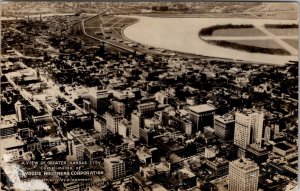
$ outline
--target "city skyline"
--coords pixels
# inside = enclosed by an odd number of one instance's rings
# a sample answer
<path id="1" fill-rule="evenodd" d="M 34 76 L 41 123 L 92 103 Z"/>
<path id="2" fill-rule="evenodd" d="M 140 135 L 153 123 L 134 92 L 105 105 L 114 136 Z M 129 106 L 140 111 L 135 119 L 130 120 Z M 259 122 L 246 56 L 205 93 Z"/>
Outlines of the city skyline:
<path id="1" fill-rule="evenodd" d="M 108 2 L 7 2 L 2 5 L 1 28 L 1 111 L 0 150 L 1 190 L 94 191 L 184 190 L 195 191 L 203 190 L 224 191 L 297 191 L 298 184 L 298 4 L 291 2 L 143 2 L 136 3 Z"/>

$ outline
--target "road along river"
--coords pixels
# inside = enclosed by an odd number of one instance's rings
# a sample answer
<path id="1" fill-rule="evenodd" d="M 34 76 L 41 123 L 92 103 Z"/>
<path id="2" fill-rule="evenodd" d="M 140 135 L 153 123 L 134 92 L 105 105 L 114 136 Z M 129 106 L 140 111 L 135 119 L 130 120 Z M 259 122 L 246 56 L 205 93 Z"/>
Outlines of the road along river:
<path id="1" fill-rule="evenodd" d="M 232 18 L 164 18 L 140 16 L 131 16 L 140 20 L 136 23 L 129 26 L 123 30 L 123 35 L 129 39 L 145 45 L 182 52 L 200 55 L 248 61 L 280 65 L 290 61 L 288 60 L 298 61 L 298 50 L 291 52 L 291 55 L 287 56 L 265 54 L 259 53 L 252 53 L 221 47 L 207 43 L 199 37 L 199 31 L 203 28 L 215 25 L 234 24 L 253 24 L 255 27 L 260 28 L 264 27 L 264 24 L 297 24 L 298 20 L 282 20 L 260 19 Z M 270 38 L 278 42 L 278 37 L 269 34 L 265 34 Z M 245 37 L 246 41 L 249 37 Z M 251 34 L 249 34 L 250 38 Z"/>

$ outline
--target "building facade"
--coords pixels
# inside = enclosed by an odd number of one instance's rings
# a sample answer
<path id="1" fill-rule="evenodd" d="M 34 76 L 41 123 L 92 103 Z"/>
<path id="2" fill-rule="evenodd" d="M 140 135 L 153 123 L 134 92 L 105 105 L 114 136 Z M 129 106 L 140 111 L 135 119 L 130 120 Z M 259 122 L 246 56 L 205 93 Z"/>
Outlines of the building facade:
<path id="1" fill-rule="evenodd" d="M 16 102 L 14 106 L 15 106 L 16 116 L 18 122 L 19 122 L 23 120 L 24 120 L 24 116 L 22 115 L 24 115 L 23 111 L 25 108 L 25 106 L 19 101 L 17 102 Z"/>
<path id="2" fill-rule="evenodd" d="M 192 123 L 193 128 L 193 132 L 197 132 L 199 131 L 203 132 L 204 131 L 204 127 L 207 126 L 213 127 L 214 125 L 214 121 L 215 107 L 209 104 L 203 104 L 195 106 L 190 106 L 189 109 L 190 116 L 190 120 Z"/>
<path id="3" fill-rule="evenodd" d="M 142 103 L 137 106 L 139 114 L 140 112 L 142 116 L 146 116 L 151 115 L 155 112 L 156 108 L 156 103 L 154 102 L 145 102 L 147 103 Z"/>
<path id="4" fill-rule="evenodd" d="M 257 191 L 258 189 L 259 168 L 257 164 L 252 161 L 248 160 L 244 158 L 240 158 L 240 159 L 233 161 L 229 163 L 229 191 Z"/>
<path id="5" fill-rule="evenodd" d="M 131 134 L 135 137 L 139 139 L 140 137 L 140 128 L 143 128 L 144 123 L 144 119 L 141 115 L 141 114 L 137 112 L 133 112 L 131 116 L 131 123 L 132 127 L 131 130 Z"/>
<path id="6" fill-rule="evenodd" d="M 106 112 L 105 115 L 106 122 L 106 126 L 107 130 L 108 130 L 112 133 L 114 134 L 119 132 L 119 124 L 120 122 L 123 118 L 124 117 L 118 114 L 113 114 L 109 112 Z"/>
<path id="7" fill-rule="evenodd" d="M 234 136 L 234 131 L 235 123 L 234 116 L 229 114 L 221 116 L 220 115 L 216 115 L 214 119 L 214 125 L 215 133 L 221 140 L 226 141 L 233 140 Z"/>
<path id="8" fill-rule="evenodd" d="M 98 114 L 102 114 L 107 110 L 109 103 L 109 101 L 110 93 L 106 90 L 91 89 L 89 93 L 90 103 L 90 108 L 91 110 Z"/>
<path id="9" fill-rule="evenodd" d="M 126 175 L 125 170 L 125 162 L 119 157 L 114 157 L 110 158 L 105 158 L 104 161 L 104 167 L 105 175 L 108 179 L 112 180 L 123 177 Z"/>
<path id="10" fill-rule="evenodd" d="M 262 147 L 263 127 L 264 114 L 257 110 L 252 109 L 248 110 L 235 112 L 235 123 L 234 140 L 234 144 L 238 146 L 241 150 L 246 150 L 248 145 L 254 143 L 258 145 L 258 147 Z"/>

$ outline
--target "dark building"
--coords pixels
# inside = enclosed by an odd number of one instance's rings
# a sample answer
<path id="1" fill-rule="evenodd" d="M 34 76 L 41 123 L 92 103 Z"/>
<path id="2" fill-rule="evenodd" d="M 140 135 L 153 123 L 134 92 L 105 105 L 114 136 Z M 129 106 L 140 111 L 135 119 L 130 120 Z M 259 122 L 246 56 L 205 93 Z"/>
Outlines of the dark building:
<path id="1" fill-rule="evenodd" d="M 140 128 L 140 139 L 141 141 L 146 143 L 148 145 L 153 145 L 153 140 L 155 133 L 155 131 L 151 129 L 145 128 Z"/>
<path id="2" fill-rule="evenodd" d="M 268 151 L 266 149 L 262 148 L 256 146 L 256 144 L 252 144 L 248 146 L 246 152 L 246 157 L 249 158 L 259 164 L 266 162 L 268 158 Z"/>
<path id="3" fill-rule="evenodd" d="M 214 179 L 215 178 L 216 178 L 224 176 L 228 174 L 229 163 L 226 159 L 220 158 L 211 158 L 206 160 L 206 164 L 211 171 L 212 171 Z"/>
<path id="4" fill-rule="evenodd" d="M 96 90 L 92 89 L 90 92 L 90 97 L 89 95 L 90 101 L 90 106 L 93 111 L 98 114 L 103 114 L 108 109 L 110 94 L 107 90 Z"/>
<path id="5" fill-rule="evenodd" d="M 217 109 L 213 106 L 208 104 L 201 104 L 203 105 L 191 106 L 189 108 L 190 116 L 190 120 L 192 123 L 193 127 L 193 131 L 194 133 L 199 131 L 203 132 L 204 131 L 204 127 L 207 126 L 213 127 L 214 125 L 214 119 L 215 109 Z"/>
<path id="6" fill-rule="evenodd" d="M 79 128 L 90 129 L 94 129 L 94 115 L 91 113 L 87 114 L 79 115 L 69 115 L 57 116 L 53 116 L 53 119 L 56 124 L 61 128 L 63 132 L 71 131 L 72 129 Z"/>
<path id="7" fill-rule="evenodd" d="M 223 141 L 229 141 L 233 140 L 234 136 L 234 131 L 235 123 L 234 116 L 229 114 L 225 115 L 221 115 L 223 116 L 217 115 L 215 116 L 214 121 L 214 125 L 215 133 L 218 137 L 220 139 Z"/>

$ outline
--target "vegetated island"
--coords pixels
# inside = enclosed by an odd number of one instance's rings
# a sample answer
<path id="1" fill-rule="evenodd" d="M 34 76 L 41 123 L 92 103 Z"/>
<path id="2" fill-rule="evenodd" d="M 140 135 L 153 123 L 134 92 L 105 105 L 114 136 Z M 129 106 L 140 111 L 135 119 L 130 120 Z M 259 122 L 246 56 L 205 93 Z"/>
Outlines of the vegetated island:
<path id="1" fill-rule="evenodd" d="M 212 44 L 225 47 L 234 49 L 241 50 L 253 53 L 262 53 L 274 55 L 290 55 L 290 51 L 289 53 L 287 50 L 280 48 L 266 48 L 254 46 L 245 45 L 233 42 L 226 41 L 222 40 L 209 40 L 207 42 Z"/>
<path id="2" fill-rule="evenodd" d="M 264 24 L 265 28 L 269 28 L 282 29 L 287 29 L 298 28 L 298 24 L 265 24 L 265 26 Z"/>
<path id="3" fill-rule="evenodd" d="M 250 24 L 244 24 L 236 25 L 230 24 L 226 24 L 224 25 L 216 25 L 209 27 L 203 28 L 199 31 L 199 35 L 202 36 L 210 36 L 212 35 L 214 31 L 224 29 L 241 29 L 250 28 L 254 28 L 254 25 Z"/>

